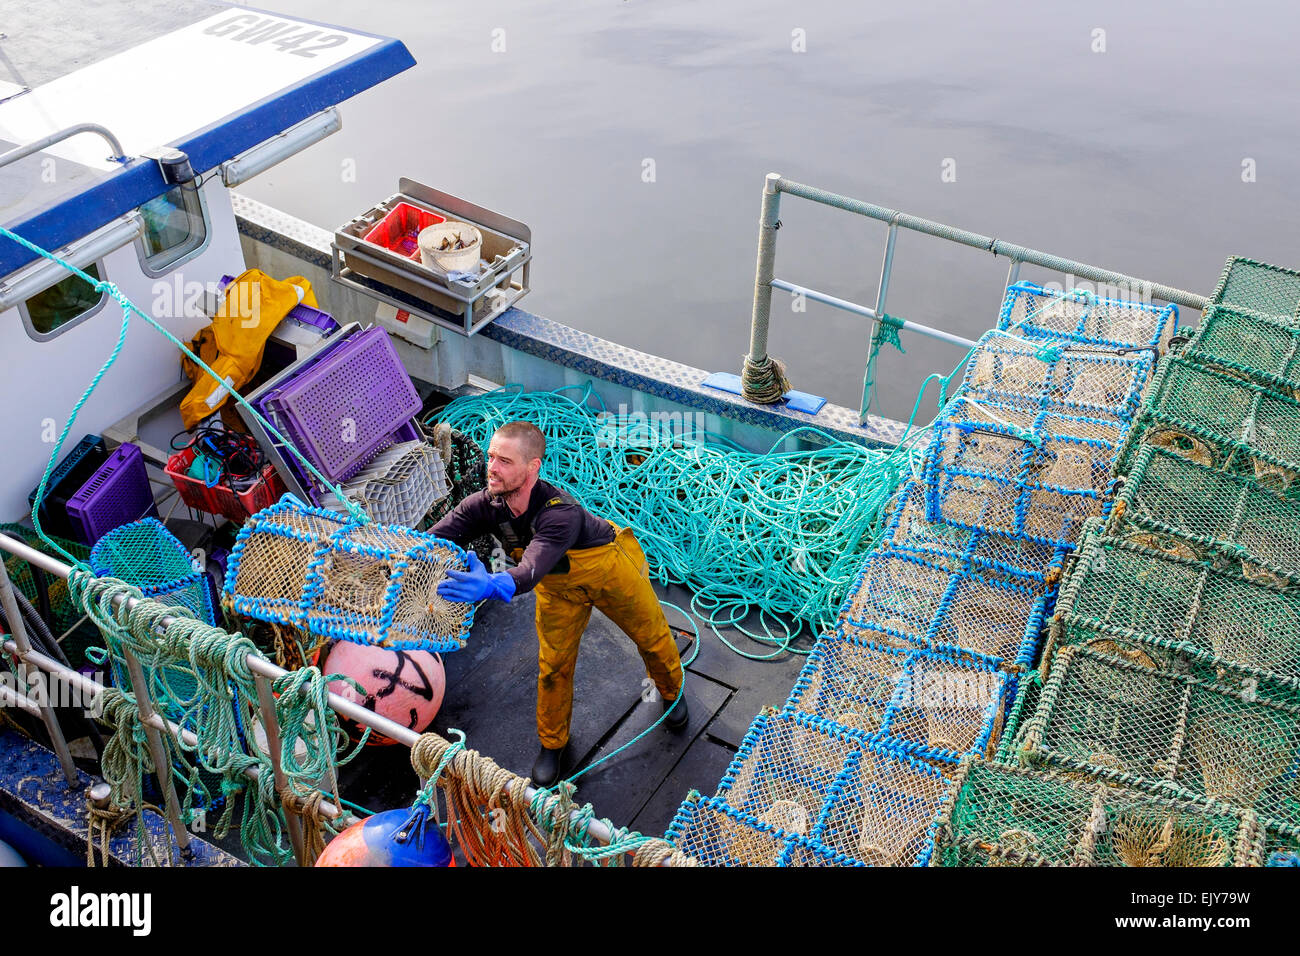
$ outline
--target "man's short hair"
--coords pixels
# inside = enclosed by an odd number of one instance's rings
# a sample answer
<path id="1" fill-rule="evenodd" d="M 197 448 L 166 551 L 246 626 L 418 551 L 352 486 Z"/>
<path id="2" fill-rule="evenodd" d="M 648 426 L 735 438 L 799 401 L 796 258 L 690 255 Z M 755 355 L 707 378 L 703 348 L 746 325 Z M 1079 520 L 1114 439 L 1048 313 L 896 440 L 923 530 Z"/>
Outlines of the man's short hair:
<path id="1" fill-rule="evenodd" d="M 543 432 L 535 425 L 523 420 L 515 420 L 503 424 L 496 430 L 495 434 L 518 442 L 525 456 L 525 462 L 530 461 L 534 458 L 545 460 L 546 442 Z"/>

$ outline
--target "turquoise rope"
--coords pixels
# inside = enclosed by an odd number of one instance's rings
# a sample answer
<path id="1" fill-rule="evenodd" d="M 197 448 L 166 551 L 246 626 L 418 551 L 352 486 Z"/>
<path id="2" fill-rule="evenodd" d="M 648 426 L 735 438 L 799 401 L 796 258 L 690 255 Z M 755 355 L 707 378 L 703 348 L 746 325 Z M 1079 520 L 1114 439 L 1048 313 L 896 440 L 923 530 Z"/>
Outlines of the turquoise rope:
<path id="1" fill-rule="evenodd" d="M 16 242 L 30 251 L 59 265 L 92 286 L 96 292 L 109 294 L 123 310 L 121 326 L 114 348 L 74 407 L 59 437 L 38 487 L 32 515 L 34 527 L 42 540 L 75 566 L 86 566 L 49 537 L 41 527 L 38 512 L 66 438 L 75 423 L 78 414 L 104 375 L 116 361 L 124 345 L 131 313 L 135 313 L 174 345 L 217 383 L 225 387 L 225 383 L 214 371 L 168 330 L 136 306 L 114 283 L 93 277 L 51 252 L 40 247 L 0 225 L 0 235 Z M 370 520 L 366 514 L 345 496 L 341 489 L 332 483 L 284 436 L 277 430 L 233 388 L 227 387 L 229 395 L 239 404 L 250 411 L 265 429 L 299 459 L 306 468 L 338 497 L 354 519 L 363 524 Z"/>
<path id="2" fill-rule="evenodd" d="M 737 447 L 734 442 L 708 432 L 678 433 L 673 420 L 603 419 L 604 404 L 589 383 L 533 394 L 514 386 L 452 402 L 437 417 L 485 445 L 497 426 L 513 418 L 533 421 L 548 437 L 544 475 L 572 493 L 585 507 L 635 531 L 657 581 L 686 583 L 693 591 L 690 608 L 732 650 L 756 661 L 807 651 L 792 644 L 805 631 L 829 627 L 866 551 L 880 532 L 884 509 L 911 466 L 912 450 L 874 451 L 810 427 L 795 429 L 761 455 Z M 759 654 L 742 650 L 718 629 L 734 628 L 763 647 Z M 782 451 L 781 443 L 807 436 L 823 447 L 813 451 Z M 758 611 L 758 630 L 744 628 L 744 618 Z"/>

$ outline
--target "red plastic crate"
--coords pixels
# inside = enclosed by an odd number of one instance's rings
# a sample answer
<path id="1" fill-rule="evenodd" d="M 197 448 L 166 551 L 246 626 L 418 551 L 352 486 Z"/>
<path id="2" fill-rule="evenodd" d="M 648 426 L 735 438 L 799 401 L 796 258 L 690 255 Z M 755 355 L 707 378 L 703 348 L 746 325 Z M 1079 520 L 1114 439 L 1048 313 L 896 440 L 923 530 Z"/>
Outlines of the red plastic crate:
<path id="1" fill-rule="evenodd" d="M 175 485 L 183 501 L 192 508 L 216 515 L 221 515 L 235 522 L 242 522 L 251 515 L 276 502 L 285 492 L 285 486 L 271 463 L 265 466 L 259 481 L 245 492 L 237 493 L 228 487 L 220 484 L 208 487 L 204 481 L 185 474 L 197 454 L 191 447 L 180 451 L 170 457 L 164 469 Z"/>
<path id="2" fill-rule="evenodd" d="M 418 234 L 427 227 L 445 222 L 445 217 L 410 204 L 402 202 L 398 204 L 364 235 L 364 240 L 418 261 L 419 257 Z"/>

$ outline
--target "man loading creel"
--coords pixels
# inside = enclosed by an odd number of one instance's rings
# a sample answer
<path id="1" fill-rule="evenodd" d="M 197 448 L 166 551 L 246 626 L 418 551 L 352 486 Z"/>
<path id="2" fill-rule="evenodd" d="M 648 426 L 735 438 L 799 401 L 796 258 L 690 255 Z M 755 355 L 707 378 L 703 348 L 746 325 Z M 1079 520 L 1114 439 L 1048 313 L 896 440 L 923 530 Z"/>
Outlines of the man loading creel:
<path id="1" fill-rule="evenodd" d="M 487 488 L 466 497 L 430 531 L 463 546 L 487 532 L 498 537 L 518 566 L 491 574 L 473 552 L 468 553 L 468 571 L 451 571 L 438 592 L 448 600 L 471 602 L 492 598 L 506 601 L 535 588 L 538 655 L 537 727 L 541 748 L 531 774 L 536 785 L 549 788 L 560 778 L 569 736 L 575 668 L 580 641 L 594 606 L 600 609 L 632 639 L 662 698 L 667 728 L 679 732 L 689 720 L 685 698 L 673 706 L 682 691 L 683 673 L 677 648 L 650 580 L 646 558 L 632 531 L 590 514 L 572 498 L 538 476 L 547 445 L 541 430 L 527 421 L 511 421 L 496 429 L 488 448 Z"/>

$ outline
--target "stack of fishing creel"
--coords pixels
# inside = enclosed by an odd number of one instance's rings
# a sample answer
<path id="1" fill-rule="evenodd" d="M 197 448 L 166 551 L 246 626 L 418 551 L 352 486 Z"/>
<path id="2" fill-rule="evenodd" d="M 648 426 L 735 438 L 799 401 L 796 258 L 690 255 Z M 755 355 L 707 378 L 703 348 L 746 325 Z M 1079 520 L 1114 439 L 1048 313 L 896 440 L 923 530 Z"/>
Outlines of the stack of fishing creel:
<path id="1" fill-rule="evenodd" d="M 1195 856 L 1216 863 L 1289 865 L 1300 851 L 1300 797 L 1295 766 L 1300 747 L 1300 566 L 1295 543 L 1300 507 L 1293 493 L 1300 470 L 1300 405 L 1294 399 L 1300 378 L 1292 364 L 1300 337 L 1300 273 L 1235 257 L 1230 260 L 1198 329 L 1162 361 L 1116 468 L 1123 484 L 1115 506 L 1088 526 L 1062 593 L 1038 680 L 1026 690 L 1002 756 L 1012 762 L 1172 801 L 1147 852 L 1148 865 L 1175 865 Z M 1022 819 L 1015 828 L 1043 842 L 1047 829 Z M 1236 832 L 1249 822 L 1253 838 Z"/>
<path id="2" fill-rule="evenodd" d="M 1067 846 L 1072 819 L 1094 820 L 1096 792 L 1087 785 L 1055 784 L 1043 772 L 998 770 L 1030 796 L 1007 805 L 977 797 L 975 786 L 997 751 L 1012 700 L 1032 689 L 1025 672 L 1038 661 L 1042 630 L 1069 550 L 1078 542 L 1088 518 L 1108 515 L 1114 488 L 1111 471 L 1153 371 L 1154 355 L 1172 333 L 1176 310 L 1076 293 L 1058 294 L 1023 282 L 1008 289 L 999 328 L 983 337 L 969 357 L 961 386 L 936 419 L 922 475 L 901 487 L 884 537 L 862 566 L 832 631 L 820 639 L 782 712 L 758 717 L 713 798 L 688 798 L 668 834 L 681 849 L 715 865 L 905 865 L 1025 862 L 1131 863 L 1143 860 L 1224 865 L 1251 857 L 1251 822 L 1207 832 L 1204 853 L 1160 846 L 1164 836 L 1203 830 L 1195 809 L 1176 817 L 1148 798 L 1112 797 L 1116 846 L 1103 846 L 1100 837 Z M 1053 821 L 1054 844 L 1031 825 L 980 820 L 986 806 L 1010 813 L 1041 811 Z"/>

